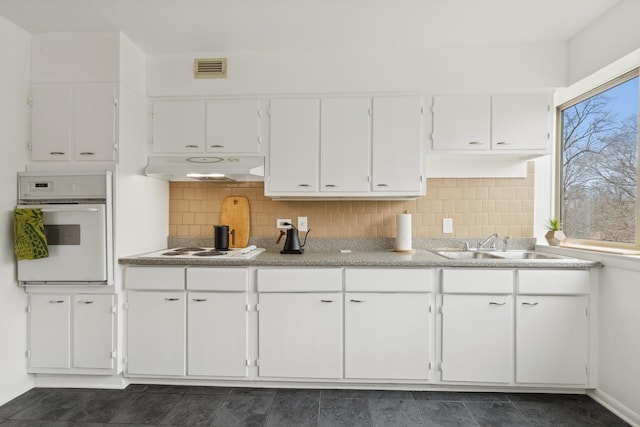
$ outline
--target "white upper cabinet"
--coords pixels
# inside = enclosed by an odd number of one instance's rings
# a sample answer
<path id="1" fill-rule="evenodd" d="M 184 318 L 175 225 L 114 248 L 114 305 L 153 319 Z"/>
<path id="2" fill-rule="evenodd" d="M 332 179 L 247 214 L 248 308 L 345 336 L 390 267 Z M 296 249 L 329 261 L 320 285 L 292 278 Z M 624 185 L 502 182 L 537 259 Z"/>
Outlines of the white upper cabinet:
<path id="1" fill-rule="evenodd" d="M 265 195 L 280 197 L 361 197 L 382 198 L 416 196 L 423 195 L 425 190 L 423 169 L 422 114 L 422 99 L 418 96 L 398 96 L 394 97 L 365 97 L 310 99 L 277 99 L 271 101 L 271 124 L 268 183 L 265 188 Z"/>
<path id="2" fill-rule="evenodd" d="M 545 95 L 514 95 L 492 96 L 492 150 L 538 150 L 545 151 L 549 149 L 549 122 L 550 98 Z"/>
<path id="3" fill-rule="evenodd" d="M 32 107 L 31 161 L 69 161 L 74 160 L 87 161 L 113 161 L 115 157 L 117 126 L 117 90 L 114 84 L 89 84 L 85 85 L 33 85 L 31 101 Z"/>
<path id="4" fill-rule="evenodd" d="M 153 104 L 152 123 L 152 152 L 157 153 L 204 153 L 205 133 L 205 103 L 200 101 L 158 101 Z"/>
<path id="5" fill-rule="evenodd" d="M 489 153 L 502 152 L 544 154 L 550 150 L 550 97 L 545 94 L 520 94 L 516 95 L 453 95 L 435 96 L 433 102 L 433 119 L 432 146 L 433 152 L 446 151 L 471 152 L 484 152 Z"/>
<path id="6" fill-rule="evenodd" d="M 268 181 L 264 188 L 267 195 L 280 192 L 284 193 L 317 192 L 319 185 L 319 140 L 320 118 L 320 101 L 316 99 L 276 99 L 271 101 L 270 110 L 270 143 Z"/>
<path id="7" fill-rule="evenodd" d="M 422 171 L 423 156 L 421 139 L 422 109 L 421 98 L 416 96 L 401 96 L 397 97 L 382 97 L 373 99 L 372 178 L 372 191 L 377 192 L 385 192 L 404 193 L 410 195 L 420 195 L 424 193 L 424 179 Z"/>
<path id="8" fill-rule="evenodd" d="M 491 97 L 482 95 L 459 95 L 454 96 L 435 96 L 433 100 L 433 150 L 487 150 L 490 146 L 491 106 Z"/>
<path id="9" fill-rule="evenodd" d="M 261 143 L 261 117 L 260 100 L 252 99 L 225 99 L 221 100 L 198 101 L 180 100 L 158 101 L 153 103 L 152 123 L 152 152 L 159 154 L 184 154 L 235 153 L 240 154 L 251 153 L 255 154 L 260 153 Z"/>
<path id="10" fill-rule="evenodd" d="M 260 124 L 261 111 L 259 100 L 251 99 L 231 99 L 227 100 L 214 100 L 206 102 L 206 146 L 205 151 L 211 153 L 259 153 L 261 141 Z"/>
<path id="11" fill-rule="evenodd" d="M 333 98 L 321 100 L 321 122 L 320 173 L 321 191 L 333 191 L 337 192 L 352 191 L 368 191 L 370 178 L 371 104 L 371 98 Z"/>

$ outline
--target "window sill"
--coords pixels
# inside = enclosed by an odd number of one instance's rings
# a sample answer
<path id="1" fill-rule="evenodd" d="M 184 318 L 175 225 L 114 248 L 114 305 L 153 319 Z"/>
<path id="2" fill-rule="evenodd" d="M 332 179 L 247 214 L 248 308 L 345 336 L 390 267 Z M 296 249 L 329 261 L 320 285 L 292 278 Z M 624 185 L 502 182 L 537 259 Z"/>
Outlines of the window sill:
<path id="1" fill-rule="evenodd" d="M 617 248 L 613 248 L 598 246 L 571 244 L 567 244 L 559 246 L 551 246 L 538 244 L 535 249 L 538 251 L 550 253 L 558 255 L 600 262 L 604 267 L 616 267 L 636 271 L 640 271 L 640 251 L 628 250 Z"/>

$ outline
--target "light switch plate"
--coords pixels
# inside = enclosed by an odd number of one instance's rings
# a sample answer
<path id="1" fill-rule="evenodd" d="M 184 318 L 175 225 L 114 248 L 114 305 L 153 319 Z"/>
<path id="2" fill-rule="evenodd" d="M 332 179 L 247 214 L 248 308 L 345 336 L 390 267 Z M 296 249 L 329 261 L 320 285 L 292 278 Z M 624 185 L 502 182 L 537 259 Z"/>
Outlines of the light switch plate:
<path id="1" fill-rule="evenodd" d="M 451 218 L 443 218 L 442 229 L 443 234 L 448 234 L 453 233 L 453 219 Z"/>

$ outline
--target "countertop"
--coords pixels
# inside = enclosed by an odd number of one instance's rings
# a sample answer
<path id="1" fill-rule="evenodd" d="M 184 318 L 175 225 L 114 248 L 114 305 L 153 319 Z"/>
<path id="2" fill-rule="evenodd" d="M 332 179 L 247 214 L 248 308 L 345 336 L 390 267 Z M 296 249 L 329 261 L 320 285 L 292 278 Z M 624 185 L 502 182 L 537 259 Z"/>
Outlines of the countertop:
<path id="1" fill-rule="evenodd" d="M 286 267 L 343 267 L 347 266 L 362 267 L 445 267 L 510 268 L 589 268 L 602 266 L 597 262 L 573 258 L 543 259 L 518 260 L 512 259 L 481 259 L 459 260 L 448 259 L 428 250 L 416 248 L 415 253 L 401 253 L 386 249 L 370 250 L 354 250 L 350 253 L 342 253 L 338 250 L 308 250 L 302 255 L 282 254 L 276 249 L 269 249 L 255 257 L 247 260 L 226 258 L 222 259 L 178 259 L 154 258 L 135 256 L 120 258 L 119 263 L 123 265 L 154 266 L 174 266 L 178 265 L 193 266 L 223 266 Z"/>

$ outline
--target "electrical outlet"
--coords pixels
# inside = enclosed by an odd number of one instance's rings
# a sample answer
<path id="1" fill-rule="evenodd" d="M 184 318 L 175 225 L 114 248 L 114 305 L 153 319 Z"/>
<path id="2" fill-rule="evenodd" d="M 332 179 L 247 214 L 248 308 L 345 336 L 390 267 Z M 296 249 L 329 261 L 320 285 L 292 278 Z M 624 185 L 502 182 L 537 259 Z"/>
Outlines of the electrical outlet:
<path id="1" fill-rule="evenodd" d="M 308 231 L 308 226 L 307 217 L 305 216 L 300 216 L 296 219 L 298 220 L 298 224 L 297 227 L 299 231 L 304 232 Z"/>
<path id="2" fill-rule="evenodd" d="M 451 218 L 443 218 L 442 229 L 443 234 L 448 234 L 453 233 L 453 219 Z"/>
<path id="3" fill-rule="evenodd" d="M 292 224 L 291 219 L 277 219 L 276 222 L 276 228 L 279 229 L 287 229 L 291 228 L 291 226 L 286 224 Z"/>

